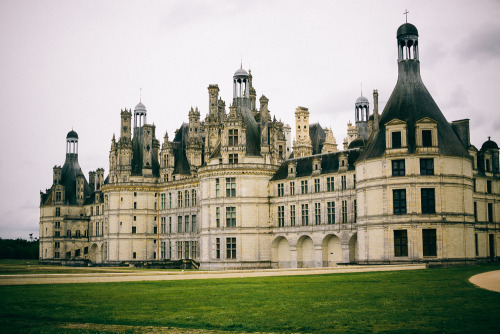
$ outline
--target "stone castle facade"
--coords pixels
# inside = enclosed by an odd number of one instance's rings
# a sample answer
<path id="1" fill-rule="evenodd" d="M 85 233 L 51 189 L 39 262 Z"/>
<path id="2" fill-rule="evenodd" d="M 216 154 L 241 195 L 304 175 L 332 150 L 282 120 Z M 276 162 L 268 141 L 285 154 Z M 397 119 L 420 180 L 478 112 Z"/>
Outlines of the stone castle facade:
<path id="1" fill-rule="evenodd" d="M 355 101 L 355 125 L 348 123 L 348 134 L 339 150 L 332 130 L 309 122 L 309 109 L 299 106 L 295 112 L 295 139 L 292 144 L 290 127 L 272 117 L 266 96 L 261 96 L 258 101 L 251 74 L 240 67 L 233 76 L 233 99 L 228 111 L 216 85 L 208 85 L 209 107 L 204 121 L 198 108 L 191 108 L 188 115 L 189 122 L 182 124 L 171 140 L 166 132 L 161 143 L 156 137 L 155 126 L 148 123 L 146 107 L 140 102 L 133 110 L 122 109 L 120 137 L 112 139 L 109 157 L 109 174 L 105 177 L 103 168 L 90 172 L 87 180 L 78 163 L 78 134 L 72 130 L 67 135 L 66 161 L 63 166 L 54 166 L 52 186 L 40 195 L 40 261 L 52 263 L 71 263 L 114 264 L 192 259 L 203 269 L 322 267 L 345 263 L 396 263 L 401 262 L 468 263 L 496 259 L 500 248 L 500 185 L 499 150 L 496 143 L 488 139 L 479 150 L 469 142 L 469 119 L 448 122 L 425 87 L 420 77 L 417 28 L 407 23 L 398 28 L 398 81 L 382 113 L 378 112 L 378 91 L 373 92 L 374 107 L 371 116 L 367 97 L 362 96 Z"/>

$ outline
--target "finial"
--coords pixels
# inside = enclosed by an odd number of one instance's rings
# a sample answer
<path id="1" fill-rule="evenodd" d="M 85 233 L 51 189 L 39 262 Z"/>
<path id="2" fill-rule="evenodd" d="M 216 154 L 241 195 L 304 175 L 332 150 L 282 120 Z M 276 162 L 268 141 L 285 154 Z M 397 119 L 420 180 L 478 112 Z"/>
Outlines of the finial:
<path id="1" fill-rule="evenodd" d="M 492 140 L 491 139 L 491 136 L 488 136 L 488 141 Z"/>
<path id="2" fill-rule="evenodd" d="M 407 22 L 407 15 L 409 12 L 406 8 L 404 13 L 403 13 L 406 17 L 406 24 Z"/>
<path id="3" fill-rule="evenodd" d="M 140 103 L 142 103 L 142 88 L 140 88 Z"/>
<path id="4" fill-rule="evenodd" d="M 241 56 L 240 61 L 240 69 L 242 69 L 242 54 L 239 56 Z"/>
<path id="5" fill-rule="evenodd" d="M 361 85 L 361 96 L 363 96 L 362 89 L 362 82 Z"/>

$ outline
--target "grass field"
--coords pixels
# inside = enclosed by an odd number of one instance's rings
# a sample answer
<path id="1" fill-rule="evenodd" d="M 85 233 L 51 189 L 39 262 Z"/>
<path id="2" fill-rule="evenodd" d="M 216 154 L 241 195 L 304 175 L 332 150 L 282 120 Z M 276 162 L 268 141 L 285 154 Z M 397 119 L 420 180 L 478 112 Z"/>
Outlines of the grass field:
<path id="1" fill-rule="evenodd" d="M 137 327 L 125 330 L 104 326 L 100 329 L 70 328 L 63 325 L 89 323 L 107 325 L 160 326 L 183 328 L 187 330 L 196 328 L 250 332 L 312 332 L 316 333 L 337 332 L 367 333 L 371 332 L 454 333 L 500 333 L 500 322 L 497 317 L 500 309 L 500 293 L 480 289 L 469 283 L 468 278 L 477 273 L 500 269 L 500 265 L 483 265 L 481 266 L 423 270 L 286 277 L 214 279 L 206 280 L 146 282 L 68 284 L 55 285 L 0 286 L 0 332 L 11 333 L 86 333 L 123 332 L 152 331 L 146 327 Z"/>

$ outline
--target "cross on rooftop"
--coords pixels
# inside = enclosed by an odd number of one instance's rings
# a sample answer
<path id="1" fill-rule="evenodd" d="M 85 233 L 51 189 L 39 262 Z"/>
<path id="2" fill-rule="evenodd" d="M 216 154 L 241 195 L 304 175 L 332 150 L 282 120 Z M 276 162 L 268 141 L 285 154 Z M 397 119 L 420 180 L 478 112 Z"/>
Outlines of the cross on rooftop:
<path id="1" fill-rule="evenodd" d="M 404 13 L 403 13 L 406 17 L 406 24 L 407 22 L 407 15 L 409 12 L 406 8 Z"/>

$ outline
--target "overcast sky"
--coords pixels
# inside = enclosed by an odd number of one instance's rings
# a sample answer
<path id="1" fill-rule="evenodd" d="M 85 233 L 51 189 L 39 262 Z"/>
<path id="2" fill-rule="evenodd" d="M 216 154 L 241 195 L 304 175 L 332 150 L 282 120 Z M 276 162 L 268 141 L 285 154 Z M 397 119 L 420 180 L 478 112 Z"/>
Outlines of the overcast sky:
<path id="1" fill-rule="evenodd" d="M 121 108 L 133 108 L 139 101 L 142 87 L 142 102 L 147 106 L 148 122 L 156 125 L 156 136 L 161 141 L 166 130 L 171 135 L 187 118 L 190 106 L 198 106 L 203 120 L 208 110 L 208 84 L 218 84 L 227 107 L 232 99 L 232 76 L 242 60 L 243 68 L 252 70 L 254 86 L 259 97 L 263 94 L 269 98 L 270 112 L 293 127 L 295 107 L 309 107 L 311 121 L 332 129 L 339 144 L 346 135 L 346 122 L 354 120 L 354 102 L 361 92 L 372 102 L 372 90 L 378 88 L 381 111 L 397 80 L 396 30 L 405 21 L 404 10 L 409 9 L 408 21 L 418 27 L 421 70 L 423 81 L 448 121 L 470 118 L 472 143 L 479 149 L 488 136 L 500 142 L 500 114 L 498 107 L 500 80 L 500 1 L 149 1 L 40 1 L 0 0 L 0 95 L 1 99 L 0 212 L 0 238 L 38 236 L 39 208 L 39 191 L 50 187 L 52 180 L 52 166 L 64 164 L 66 134 L 73 128 L 79 135 L 79 161 L 85 175 L 100 167 L 109 170 L 108 154 L 113 133 L 119 134 Z"/>

